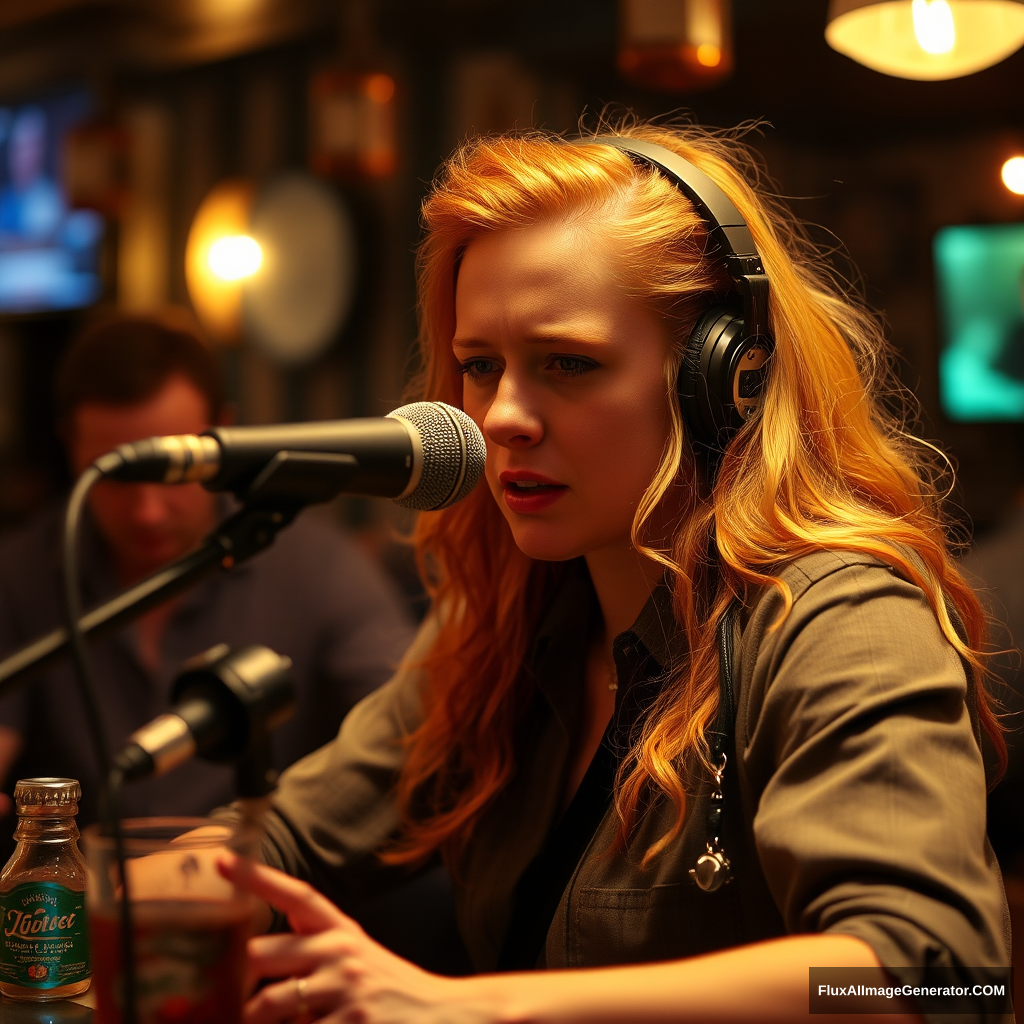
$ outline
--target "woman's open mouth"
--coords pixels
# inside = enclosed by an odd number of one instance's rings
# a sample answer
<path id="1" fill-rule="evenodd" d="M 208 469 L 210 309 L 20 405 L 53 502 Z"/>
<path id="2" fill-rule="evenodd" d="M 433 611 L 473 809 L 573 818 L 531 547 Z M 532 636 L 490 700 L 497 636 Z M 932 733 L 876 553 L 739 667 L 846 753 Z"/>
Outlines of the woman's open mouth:
<path id="1" fill-rule="evenodd" d="M 503 498 L 510 511 L 520 514 L 538 513 L 550 507 L 568 490 L 567 486 L 534 473 L 526 471 L 507 471 L 500 474 L 499 480 L 502 486 Z"/>

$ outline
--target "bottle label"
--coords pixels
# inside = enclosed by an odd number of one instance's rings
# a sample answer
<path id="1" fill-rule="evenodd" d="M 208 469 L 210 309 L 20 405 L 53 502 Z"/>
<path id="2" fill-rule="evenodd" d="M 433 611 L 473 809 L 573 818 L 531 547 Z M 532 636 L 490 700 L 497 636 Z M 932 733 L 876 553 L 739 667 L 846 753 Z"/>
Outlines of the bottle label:
<path id="1" fill-rule="evenodd" d="M 2 933 L 0 937 L 0 981 L 42 990 L 87 980 L 90 974 L 88 935 L 84 893 L 76 892 L 56 883 L 31 882 L 18 885 L 0 897 L 2 916 Z"/>

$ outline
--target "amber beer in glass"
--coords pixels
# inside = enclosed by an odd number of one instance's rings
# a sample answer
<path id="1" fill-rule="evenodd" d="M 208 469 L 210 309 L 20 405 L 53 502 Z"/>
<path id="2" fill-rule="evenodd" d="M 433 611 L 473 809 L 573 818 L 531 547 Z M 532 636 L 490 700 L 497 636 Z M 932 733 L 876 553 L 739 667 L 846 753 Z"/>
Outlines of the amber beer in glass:
<path id="1" fill-rule="evenodd" d="M 240 1024 L 243 999 L 245 945 L 251 929 L 252 901 L 219 875 L 214 864 L 218 848 L 239 846 L 231 827 L 203 819 L 155 818 L 127 820 L 123 823 L 131 904 L 137 1016 L 137 1024 L 164 1024 L 168 1021 L 186 1021 L 190 1024 Z M 125 989 L 119 902 L 121 887 L 112 838 L 95 825 L 84 833 L 89 874 L 88 901 L 97 1024 L 120 1024 L 124 1019 Z"/>

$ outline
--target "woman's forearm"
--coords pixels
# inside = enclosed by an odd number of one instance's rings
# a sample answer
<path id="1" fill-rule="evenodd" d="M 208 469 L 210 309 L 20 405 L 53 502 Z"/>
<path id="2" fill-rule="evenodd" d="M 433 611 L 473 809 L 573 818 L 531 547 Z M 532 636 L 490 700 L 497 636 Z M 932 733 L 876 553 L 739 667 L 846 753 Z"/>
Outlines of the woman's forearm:
<path id="1" fill-rule="evenodd" d="M 834 934 L 789 937 L 686 960 L 646 965 L 480 977 L 466 983 L 477 991 L 466 995 L 498 1008 L 497 1018 L 504 1024 L 654 1024 L 690 1022 L 709 1024 L 730 1021 L 791 1021 L 808 1017 L 809 967 L 854 967 L 879 969 L 878 985 L 889 983 L 872 948 L 856 937 Z M 921 1024 L 922 1018 L 911 1010 L 905 1013 L 864 1015 L 864 1024 L 891 1022 Z M 860 1020 L 860 1015 L 843 1014 L 841 1020 L 848 1023 Z M 826 1024 L 832 1016 L 815 1014 L 814 1021 Z M 908 1002 L 896 1004 L 906 1010 Z"/>

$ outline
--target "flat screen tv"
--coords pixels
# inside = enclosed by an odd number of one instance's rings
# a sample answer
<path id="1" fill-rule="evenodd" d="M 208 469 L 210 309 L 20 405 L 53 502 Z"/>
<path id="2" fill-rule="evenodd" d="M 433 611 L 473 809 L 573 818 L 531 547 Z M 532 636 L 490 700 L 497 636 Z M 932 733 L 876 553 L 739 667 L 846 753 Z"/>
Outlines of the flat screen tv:
<path id="1" fill-rule="evenodd" d="M 945 227 L 935 234 L 933 251 L 942 335 L 939 359 L 940 400 L 944 412 L 951 420 L 965 422 L 1024 421 L 1024 223 Z"/>
<path id="2" fill-rule="evenodd" d="M 62 150 L 67 133 L 91 114 L 91 97 L 78 90 L 28 103 L 0 106 L 0 313 L 34 313 L 87 306 L 98 300 L 101 289 L 99 266 L 104 221 L 95 211 L 70 209 L 61 182 Z"/>

